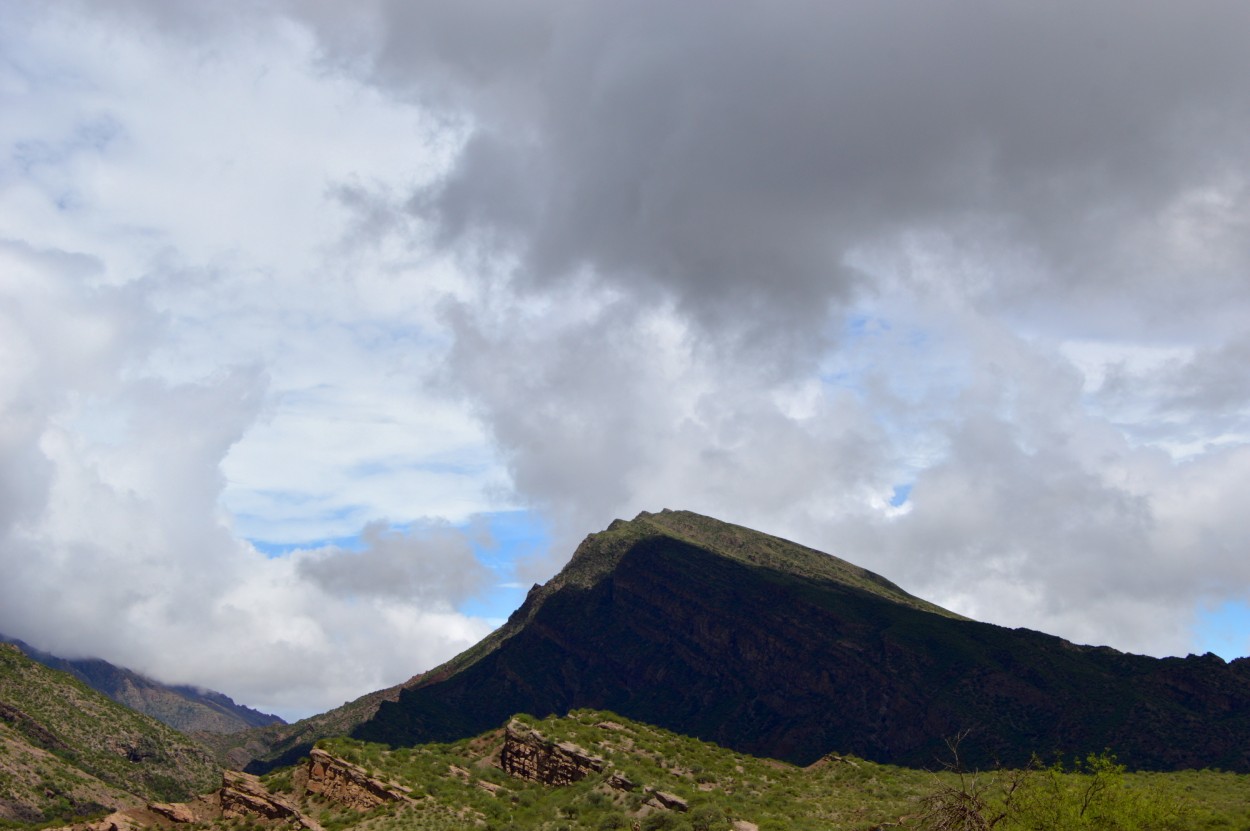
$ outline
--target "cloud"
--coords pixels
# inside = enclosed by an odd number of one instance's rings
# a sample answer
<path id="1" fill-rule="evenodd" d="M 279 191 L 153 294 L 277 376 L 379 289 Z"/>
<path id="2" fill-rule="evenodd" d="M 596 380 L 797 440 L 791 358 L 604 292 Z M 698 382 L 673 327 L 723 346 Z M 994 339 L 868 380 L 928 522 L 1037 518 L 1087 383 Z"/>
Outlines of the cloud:
<path id="1" fill-rule="evenodd" d="M 407 532 L 389 529 L 377 522 L 366 525 L 361 534 L 362 551 L 346 551 L 336 546 L 296 553 L 295 560 L 297 574 L 310 580 L 329 594 L 346 598 L 367 597 L 384 597 L 414 601 L 420 604 L 443 603 L 450 609 L 483 588 L 488 575 L 486 568 L 476 560 L 470 541 L 464 533 L 445 525 L 411 529 Z"/>
<path id="2" fill-rule="evenodd" d="M 523 34 L 493 50 L 506 21 L 473 8 L 378 3 L 346 24 L 323 7 L 309 17 L 329 55 L 394 96 L 418 100 L 467 124 L 468 137 L 443 178 L 414 189 L 410 207 L 481 279 L 453 308 L 452 373 L 483 416 L 523 500 L 562 520 L 563 541 L 641 508 L 690 506 L 845 551 L 967 611 L 1145 651 L 1179 651 L 1200 597 L 1246 595 L 1244 575 L 1214 582 L 1185 566 L 1196 559 L 1224 571 L 1224 540 L 1238 532 L 1212 482 L 1237 480 L 1245 426 L 1235 368 L 1246 310 L 1246 93 L 1245 6 L 1214 1 L 1181 11 L 1161 5 L 844 4 L 532 4 L 510 5 L 505 27 Z M 902 508 L 888 504 L 898 484 L 912 487 Z M 1180 500 L 1178 480 L 1207 496 Z"/>
<path id="3" fill-rule="evenodd" d="M 827 312 L 873 286 L 844 263 L 848 251 L 918 230 L 946 233 L 1003 263 L 1015 259 L 1035 267 L 997 274 L 982 294 L 1012 308 L 1059 295 L 1069 316 L 1090 304 L 1138 326 L 1156 302 L 1173 302 L 1175 313 L 1206 314 L 1238 286 L 1237 238 L 1196 214 L 1213 199 L 1227 216 L 1245 218 L 1243 176 L 1246 53 L 1238 33 L 1249 20 L 1239 3 L 1207 2 L 1183 12 L 1156 5 L 1144 13 L 1137 4 L 1037 6 L 962 2 L 940 8 L 910 2 L 755 5 L 599 3 L 586 8 L 535 2 L 510 7 L 506 21 L 468 5 L 381 4 L 373 9 L 371 51 L 351 53 L 382 88 L 470 114 L 473 134 L 444 180 L 419 192 L 414 206 L 437 223 L 445 240 L 503 245 L 521 257 L 520 277 L 539 288 L 589 272 L 629 293 L 659 288 L 707 335 L 789 340 L 797 329 L 816 348 Z M 1196 223 L 1234 266 L 1190 274 L 1205 290 L 1177 291 L 1167 269 L 1150 264 L 1192 241 Z M 315 19 L 329 49 L 343 48 L 327 30 L 342 23 Z M 504 48 L 491 50 L 505 24 L 519 34 Z M 1109 321 L 1084 320 L 1083 325 L 1100 332 Z"/>
<path id="4" fill-rule="evenodd" d="M 527 507 L 552 528 L 552 550 L 518 566 L 522 582 L 548 576 L 584 534 L 643 509 L 687 507 L 814 544 L 898 579 L 911 590 L 986 619 L 1149 652 L 1185 651 L 1197 610 L 1250 598 L 1237 544 L 1247 530 L 1236 500 L 1247 479 L 1245 353 L 1250 104 L 1247 6 L 1234 0 L 1168 4 L 841 3 L 271 3 L 128 2 L 108 5 L 10 3 L 0 31 L 0 144 L 0 535 L 6 572 L 0 630 L 55 649 L 89 651 L 166 677 L 221 688 L 253 705 L 308 711 L 405 678 L 471 643 L 488 625 L 457 612 L 483 580 L 462 526 L 480 512 Z"/>
<path id="5" fill-rule="evenodd" d="M 167 680 L 221 689 L 252 705 L 296 716 L 324 709 L 437 664 L 481 638 L 491 626 L 455 611 L 482 575 L 463 535 L 446 525 L 491 507 L 483 490 L 496 465 L 460 404 L 428 392 L 442 349 L 432 307 L 456 281 L 387 230 L 360 225 L 360 206 L 340 194 L 385 194 L 380 171 L 414 185 L 435 156 L 411 108 L 393 106 L 358 85 L 317 73 L 307 33 L 277 18 L 247 18 L 256 27 L 210 26 L 170 5 L 153 24 L 141 3 L 105 10 L 69 5 L 52 10 L 18 3 L 0 33 L 8 57 L 0 75 L 5 110 L 22 114 L 0 126 L 0 322 L 0 630 L 61 654 L 101 656 Z M 308 543 L 362 532 L 367 545 L 346 570 L 331 550 L 267 559 L 246 540 Z M 437 511 L 444 525 L 397 536 L 376 523 L 409 523 Z M 366 562 L 382 575 L 368 583 Z"/>
<path id="6" fill-rule="evenodd" d="M 444 178 L 414 190 L 410 208 L 482 275 L 480 293 L 455 306 L 453 370 L 502 450 L 518 494 L 578 532 L 641 508 L 691 506 L 846 551 L 968 611 L 1146 651 L 1180 651 L 1200 597 L 1246 595 L 1244 575 L 1220 584 L 1185 566 L 1198 560 L 1223 573 L 1225 542 L 1240 526 L 1220 509 L 1218 481 L 1237 481 L 1245 432 L 1237 370 L 1246 306 L 1246 69 L 1244 5 L 1210 1 L 1184 10 L 1136 4 L 885 4 L 522 4 L 509 9 L 524 34 L 505 49 L 487 50 L 502 22 L 468 8 L 370 7 L 372 39 L 343 44 L 314 16 L 323 44 L 382 89 L 459 115 L 470 134 Z M 1133 356 L 1169 349 L 1191 357 L 1126 376 L 1077 342 Z M 914 485 L 902 510 L 888 504 L 897 484 Z M 1174 483 L 1183 479 L 1206 497 L 1182 501 Z"/>

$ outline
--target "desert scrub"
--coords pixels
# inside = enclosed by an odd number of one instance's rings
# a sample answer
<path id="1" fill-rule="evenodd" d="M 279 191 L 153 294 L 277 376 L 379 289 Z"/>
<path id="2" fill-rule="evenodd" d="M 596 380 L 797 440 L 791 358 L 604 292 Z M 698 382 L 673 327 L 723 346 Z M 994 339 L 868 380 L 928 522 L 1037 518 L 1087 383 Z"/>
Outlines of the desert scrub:
<path id="1" fill-rule="evenodd" d="M 347 739 L 324 740 L 320 746 L 339 757 L 354 753 L 386 778 L 411 788 L 419 803 L 374 816 L 343 812 L 333 831 L 439 831 L 475 827 L 484 831 L 541 831 L 633 828 L 635 824 L 690 831 L 703 826 L 728 831 L 733 820 L 747 820 L 765 831 L 848 831 L 883 826 L 919 828 L 925 797 L 940 788 L 959 786 L 956 771 L 934 772 L 883 765 L 848 756 L 830 756 L 807 768 L 756 758 L 604 712 L 580 710 L 565 718 L 518 717 L 554 741 L 570 741 L 606 759 L 608 769 L 566 787 L 552 788 L 507 776 L 491 763 L 503 740 L 500 729 L 463 741 L 393 749 Z M 1178 797 L 1195 808 L 1184 815 L 1192 831 L 1250 831 L 1250 777 L 1211 771 L 1147 774 L 1125 772 L 1111 759 L 1111 768 L 1095 766 L 1087 759 L 1055 769 L 1039 765 L 1027 772 L 1036 777 L 1039 797 L 1066 799 L 1088 775 L 1115 782 L 1128 801 L 1121 805 L 1121 815 L 1130 817 L 1132 800 Z M 660 812 L 644 806 L 647 788 L 675 793 L 689 800 L 689 812 Z M 634 791 L 613 791 L 605 782 L 611 773 L 622 773 L 636 785 Z M 1009 826 L 1000 821 L 994 830 L 1050 829 L 1043 824 Z M 985 785 L 1012 772 L 993 770 L 978 780 Z M 1135 828 L 1167 831 L 1168 825 L 1138 824 Z M 705 791 L 697 786 L 707 778 L 715 786 Z M 495 796 L 480 783 L 500 788 Z"/>
<path id="2" fill-rule="evenodd" d="M 1039 764 L 1022 770 L 1002 770 L 985 773 L 952 769 L 953 777 L 922 800 L 925 808 L 917 826 L 934 831 L 951 831 L 967 829 L 1001 829 L 1005 831 L 1119 831 L 1123 829 L 1145 829 L 1149 831 L 1184 831 L 1191 828 L 1192 804 L 1176 792 L 1146 784 L 1127 784 L 1124 769 L 1111 753 L 1091 754 L 1067 768 L 1060 761 L 1044 767 Z"/>

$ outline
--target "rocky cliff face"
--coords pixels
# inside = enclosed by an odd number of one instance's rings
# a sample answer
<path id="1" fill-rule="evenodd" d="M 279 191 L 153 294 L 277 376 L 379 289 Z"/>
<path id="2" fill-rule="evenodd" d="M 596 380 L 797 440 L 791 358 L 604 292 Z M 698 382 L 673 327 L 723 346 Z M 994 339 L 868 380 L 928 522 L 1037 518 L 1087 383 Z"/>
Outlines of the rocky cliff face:
<path id="1" fill-rule="evenodd" d="M 234 771 L 225 771 L 222 787 L 217 795 L 221 816 L 225 818 L 257 818 L 292 823 L 309 831 L 321 831 L 321 826 L 302 812 L 289 800 L 268 791 L 256 776 Z"/>
<path id="2" fill-rule="evenodd" d="M 221 786 L 214 792 L 199 796 L 188 802 L 166 803 L 150 803 L 142 807 L 132 806 L 115 812 L 100 820 L 68 826 L 56 831 L 142 831 L 146 829 L 167 829 L 172 826 L 191 825 L 199 827 L 220 825 L 222 820 L 263 820 L 272 827 L 310 831 L 323 831 L 322 826 L 286 797 L 270 792 L 256 776 L 233 771 L 224 771 Z"/>
<path id="3" fill-rule="evenodd" d="M 516 720 L 512 720 L 506 727 L 503 746 L 500 755 L 500 766 L 503 771 L 514 777 L 552 786 L 562 786 L 579 781 L 592 773 L 603 772 L 605 763 L 603 759 L 570 742 L 555 742 L 547 740 L 540 732 Z"/>
<path id="4" fill-rule="evenodd" d="M 524 606 L 491 638 L 402 692 L 353 733 L 360 738 L 397 744 L 454 739 L 480 733 L 520 711 L 540 716 L 581 707 L 608 710 L 753 754 L 807 764 L 831 752 L 851 753 L 874 760 L 924 766 L 944 757 L 945 739 L 970 730 L 962 748 L 969 763 L 1025 764 L 1034 752 L 1092 753 L 1110 747 L 1130 766 L 1141 768 L 1217 767 L 1250 771 L 1250 659 L 1226 664 L 1214 656 L 1162 660 L 1071 644 L 1055 637 L 960 619 L 907 594 L 890 582 L 829 556 L 765 535 L 689 513 L 645 514 L 587 538 L 564 572 L 531 592 Z"/>
<path id="5" fill-rule="evenodd" d="M 413 802 L 409 788 L 372 777 L 362 768 L 315 747 L 311 750 L 303 781 L 304 788 L 309 792 L 320 795 L 342 806 L 358 810 L 366 810 L 387 802 Z"/>

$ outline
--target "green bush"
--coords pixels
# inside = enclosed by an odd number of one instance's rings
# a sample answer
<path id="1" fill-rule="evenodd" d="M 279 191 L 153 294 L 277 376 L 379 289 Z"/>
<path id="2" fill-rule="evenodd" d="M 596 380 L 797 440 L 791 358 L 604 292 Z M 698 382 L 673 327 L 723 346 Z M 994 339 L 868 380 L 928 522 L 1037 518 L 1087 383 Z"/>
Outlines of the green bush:
<path id="1" fill-rule="evenodd" d="M 1182 799 L 1150 785 L 1127 786 L 1124 769 L 1109 752 L 1091 754 L 1068 770 L 1059 762 L 1044 768 L 1038 764 L 1024 770 L 972 773 L 956 770 L 956 778 L 924 798 L 925 811 L 919 826 L 932 831 L 1079 831 L 1183 831 L 1189 827 L 1190 806 Z"/>

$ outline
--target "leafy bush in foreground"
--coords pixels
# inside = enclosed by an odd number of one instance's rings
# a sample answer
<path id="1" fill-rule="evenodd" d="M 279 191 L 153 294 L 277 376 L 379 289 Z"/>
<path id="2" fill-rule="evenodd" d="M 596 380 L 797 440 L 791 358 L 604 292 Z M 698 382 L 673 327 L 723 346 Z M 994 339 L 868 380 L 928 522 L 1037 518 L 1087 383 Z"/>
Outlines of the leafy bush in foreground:
<path id="1" fill-rule="evenodd" d="M 1126 782 L 1125 769 L 1111 753 L 1091 754 L 1068 769 L 1060 761 L 1044 768 L 1039 763 L 1022 770 L 1003 770 L 986 773 L 964 771 L 958 768 L 957 742 L 951 745 L 955 755 L 954 776 L 923 799 L 925 810 L 918 825 L 930 831 L 1044 831 L 1182 831 L 1191 827 L 1191 805 L 1185 800 L 1156 786 Z"/>

